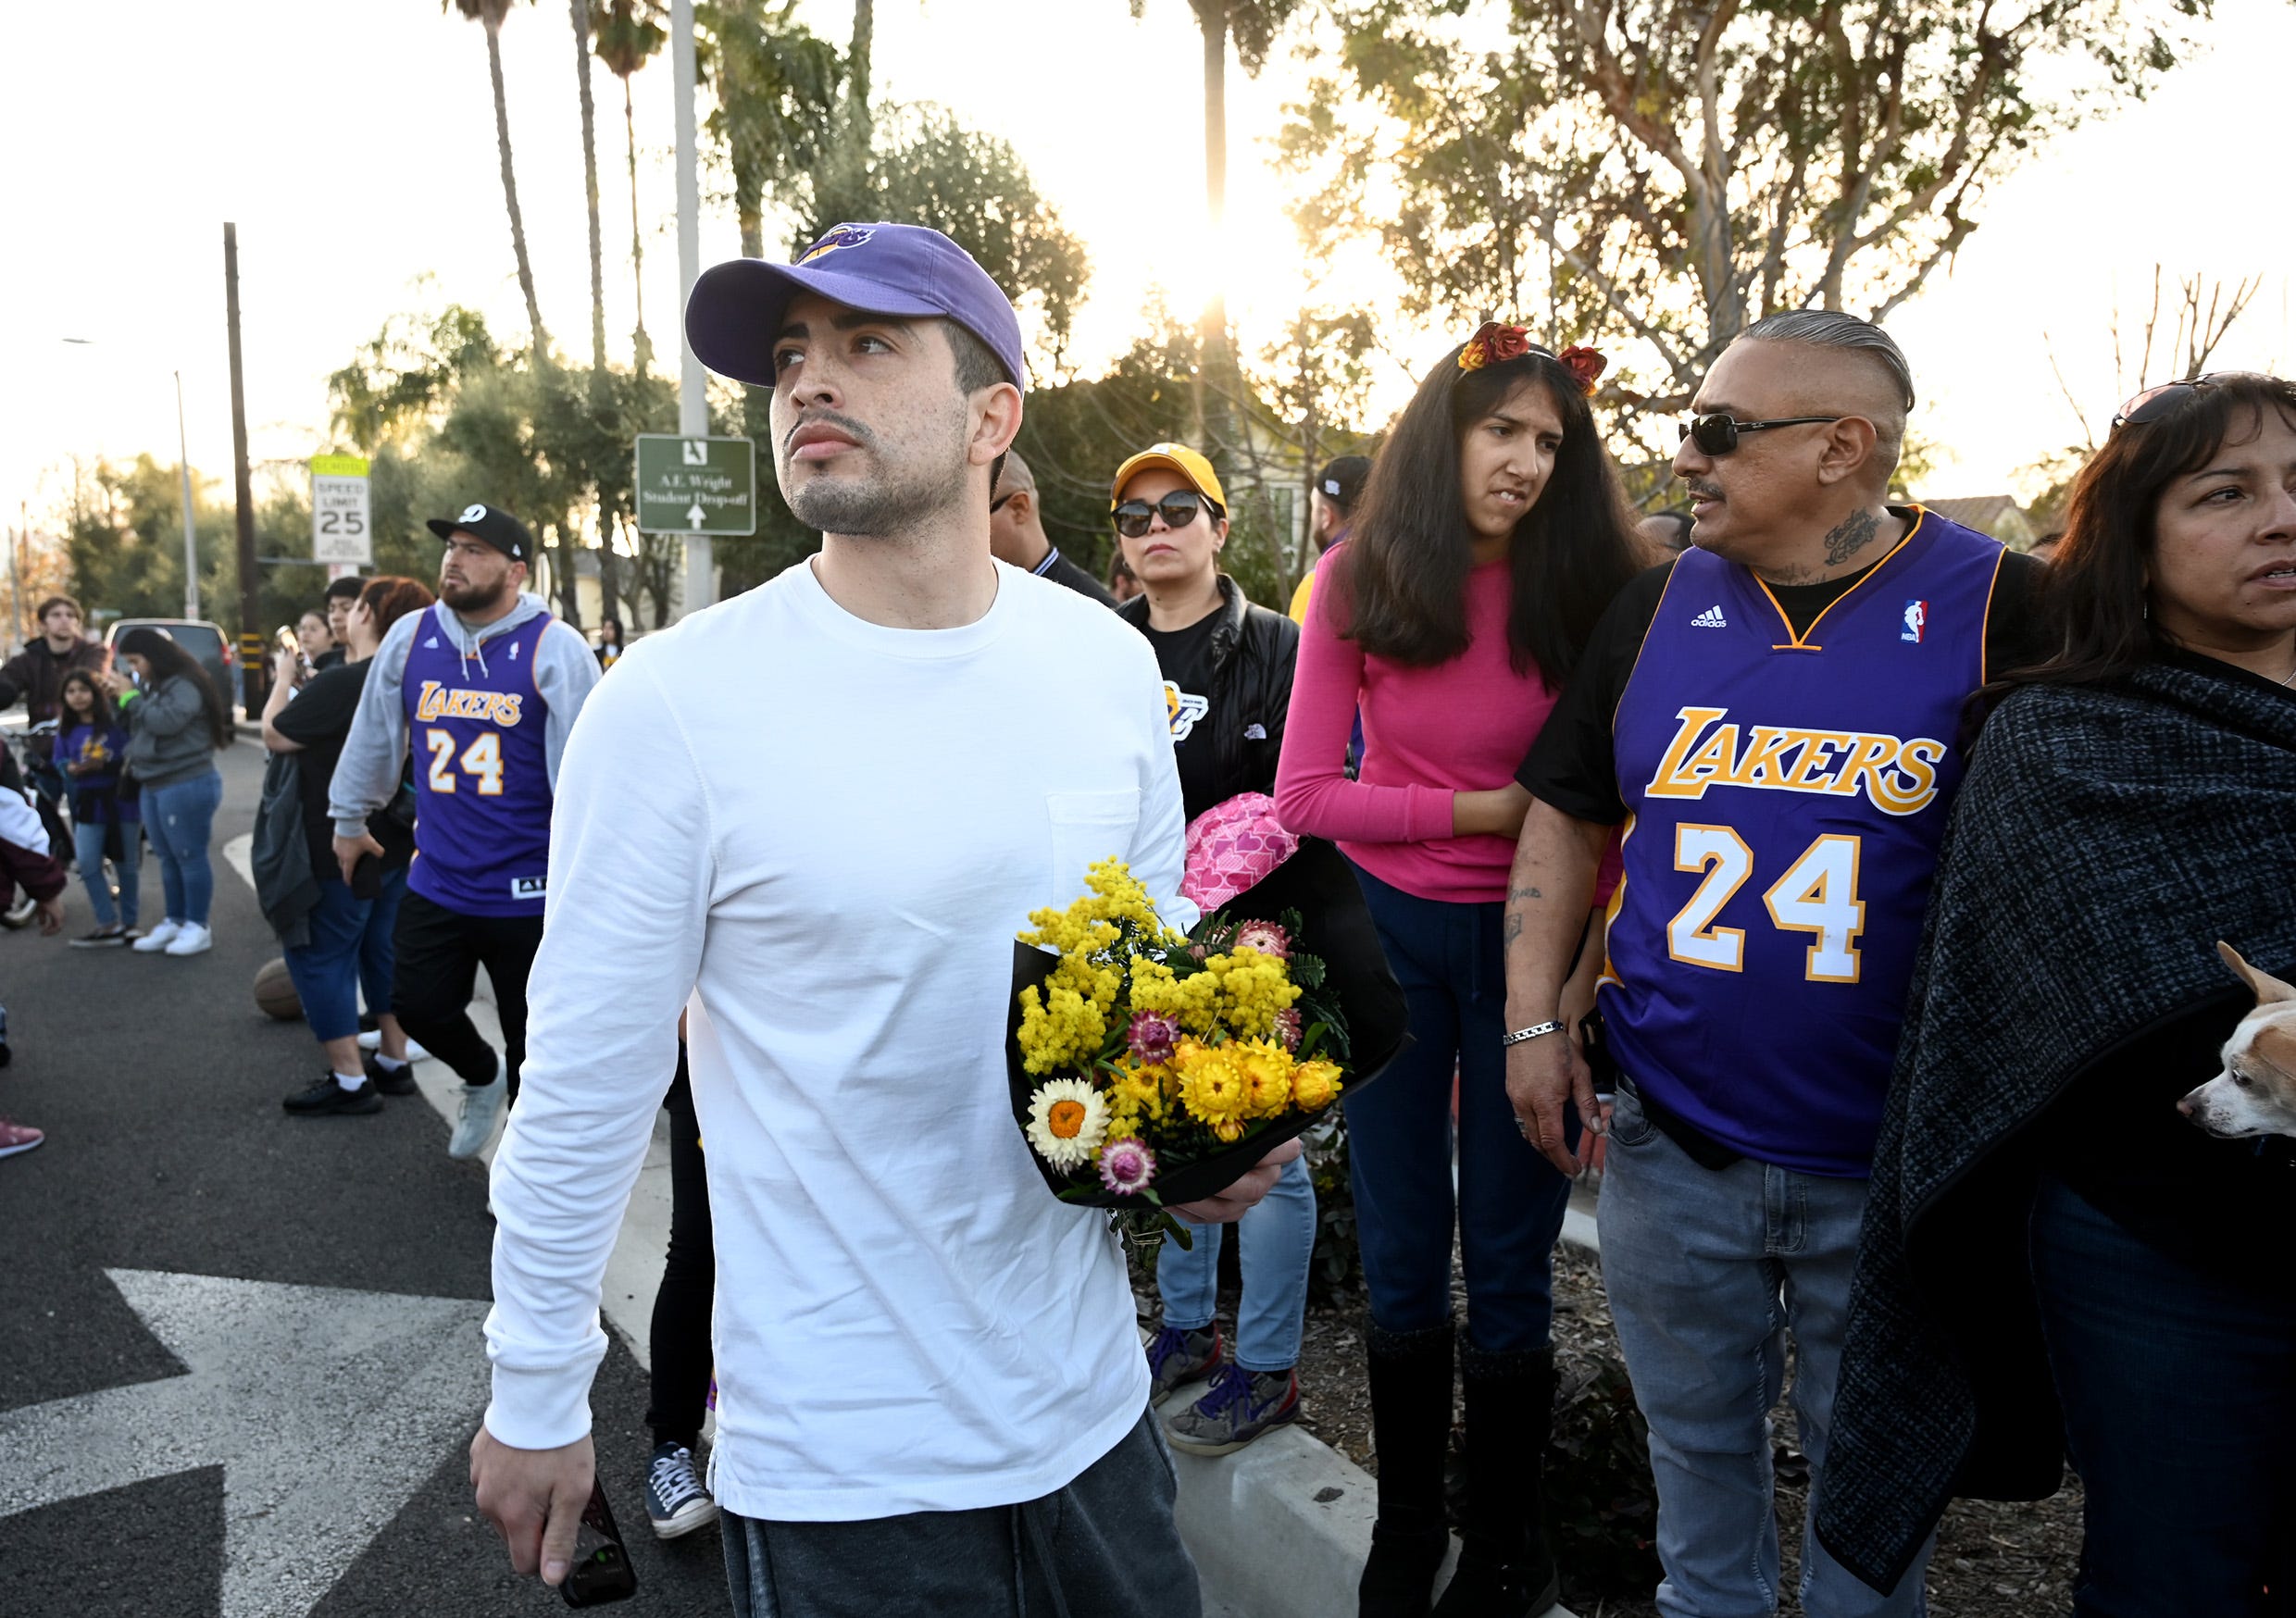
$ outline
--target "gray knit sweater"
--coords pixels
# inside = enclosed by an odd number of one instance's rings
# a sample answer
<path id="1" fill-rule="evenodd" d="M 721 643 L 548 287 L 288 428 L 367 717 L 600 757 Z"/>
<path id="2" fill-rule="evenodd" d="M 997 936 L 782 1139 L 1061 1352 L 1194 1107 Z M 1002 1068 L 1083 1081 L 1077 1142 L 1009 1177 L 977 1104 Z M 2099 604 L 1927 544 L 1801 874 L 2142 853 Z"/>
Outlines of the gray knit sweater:
<path id="1" fill-rule="evenodd" d="M 2103 687 L 2030 687 L 2007 699 L 1985 728 L 1950 822 L 1879 1140 L 1816 1519 L 1818 1536 L 1841 1563 L 1879 1589 L 1893 1586 L 1953 1498 L 2041 1499 L 2061 1483 L 2065 1445 L 2022 1236 L 2035 1170 L 2020 1145 L 2042 1115 L 2099 1058 L 2227 983 L 2213 946 L 2220 938 L 2277 974 L 2296 969 L 2296 696 L 2200 658 L 2171 657 Z"/>
<path id="2" fill-rule="evenodd" d="M 127 703 L 121 713 L 131 737 L 125 756 L 142 787 L 157 789 L 193 779 L 214 769 L 215 743 L 203 691 L 189 677 L 174 674 Z"/>

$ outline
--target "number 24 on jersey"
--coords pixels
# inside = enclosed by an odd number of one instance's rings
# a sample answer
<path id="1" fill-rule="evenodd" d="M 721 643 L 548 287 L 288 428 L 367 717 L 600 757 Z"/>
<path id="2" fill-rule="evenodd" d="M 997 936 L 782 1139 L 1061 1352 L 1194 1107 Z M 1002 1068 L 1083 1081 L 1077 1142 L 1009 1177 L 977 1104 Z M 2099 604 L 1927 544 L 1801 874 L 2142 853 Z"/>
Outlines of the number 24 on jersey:
<path id="1" fill-rule="evenodd" d="M 474 779 L 479 796 L 499 796 L 503 790 L 503 763 L 499 732 L 484 731 L 462 750 L 458 762 L 455 757 L 456 739 L 448 731 L 434 728 L 424 731 L 424 743 L 431 757 L 428 772 L 428 785 L 432 791 L 452 794 L 460 790 L 455 767 L 459 761 L 461 774 Z"/>

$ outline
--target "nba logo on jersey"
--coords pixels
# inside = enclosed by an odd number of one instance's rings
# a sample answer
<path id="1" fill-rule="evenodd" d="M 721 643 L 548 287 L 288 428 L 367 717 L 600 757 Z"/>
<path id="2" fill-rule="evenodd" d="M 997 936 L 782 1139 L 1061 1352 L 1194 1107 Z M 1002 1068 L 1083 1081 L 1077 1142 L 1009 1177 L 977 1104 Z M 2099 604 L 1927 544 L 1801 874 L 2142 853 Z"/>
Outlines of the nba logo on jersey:
<path id="1" fill-rule="evenodd" d="M 1923 641 L 1929 613 L 1929 604 L 1925 600 L 1915 599 L 1905 602 L 1902 623 L 1901 640 L 1907 642 L 1918 643 Z"/>

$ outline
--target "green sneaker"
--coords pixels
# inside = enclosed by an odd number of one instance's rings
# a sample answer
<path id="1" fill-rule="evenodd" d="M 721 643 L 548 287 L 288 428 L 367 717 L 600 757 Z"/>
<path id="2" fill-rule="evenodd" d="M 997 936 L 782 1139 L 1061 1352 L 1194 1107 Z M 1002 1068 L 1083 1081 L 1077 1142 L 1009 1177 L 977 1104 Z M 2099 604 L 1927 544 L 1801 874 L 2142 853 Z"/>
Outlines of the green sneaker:
<path id="1" fill-rule="evenodd" d="M 1300 1413 L 1296 1370 L 1255 1374 L 1231 1363 L 1217 1371 L 1205 1396 L 1165 1423 L 1167 1435 L 1173 1447 L 1195 1454 L 1213 1456 L 1228 1454 L 1245 1447 L 1272 1428 L 1294 1421 Z"/>

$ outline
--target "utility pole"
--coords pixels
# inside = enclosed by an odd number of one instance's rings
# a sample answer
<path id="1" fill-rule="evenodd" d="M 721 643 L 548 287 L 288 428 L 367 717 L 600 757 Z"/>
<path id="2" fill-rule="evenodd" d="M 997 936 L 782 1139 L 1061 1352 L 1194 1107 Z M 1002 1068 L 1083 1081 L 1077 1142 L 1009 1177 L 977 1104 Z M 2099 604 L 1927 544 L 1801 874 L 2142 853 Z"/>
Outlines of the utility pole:
<path id="1" fill-rule="evenodd" d="M 264 697 L 263 637 L 258 627 L 260 581 L 257 569 L 254 513 L 243 394 L 236 232 L 235 223 L 224 223 L 225 267 L 239 575 L 241 590 L 240 631 L 243 703 L 250 714 L 259 710 Z"/>
<path id="2" fill-rule="evenodd" d="M 709 429 L 704 368 L 684 336 L 682 312 L 700 272 L 696 127 L 694 103 L 697 75 L 692 0 L 672 0 L 671 50 L 674 83 L 679 278 L 680 290 L 680 342 L 681 359 L 679 421 L 680 437 L 706 438 Z M 714 604 L 717 596 L 712 540 L 707 535 L 688 535 L 684 541 L 684 580 L 682 611 L 690 613 Z"/>
<path id="3" fill-rule="evenodd" d="M 179 417 L 179 435 L 185 576 L 184 595 L 184 617 L 193 620 L 200 618 L 200 596 L 193 504 L 193 485 L 189 465 L 181 373 L 179 369 L 174 375 Z"/>

